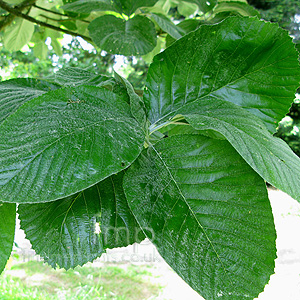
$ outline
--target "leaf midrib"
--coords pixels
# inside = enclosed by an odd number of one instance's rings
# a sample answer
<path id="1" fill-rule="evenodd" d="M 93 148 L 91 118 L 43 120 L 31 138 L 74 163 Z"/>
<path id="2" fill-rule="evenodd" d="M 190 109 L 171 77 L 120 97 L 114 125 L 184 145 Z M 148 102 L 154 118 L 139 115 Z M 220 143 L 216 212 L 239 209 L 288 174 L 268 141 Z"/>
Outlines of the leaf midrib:
<path id="1" fill-rule="evenodd" d="M 294 56 L 290 55 L 285 57 L 270 64 L 261 67 L 261 68 L 254 70 L 251 72 L 247 73 L 242 76 L 237 78 L 236 80 L 230 81 L 225 84 L 222 86 L 203 95 L 199 97 L 199 93 L 198 95 L 195 99 L 190 101 L 187 104 L 186 102 L 180 107 L 176 109 L 175 109 L 156 120 L 152 125 L 159 123 L 160 121 L 165 119 L 165 118 L 181 109 L 187 105 L 191 104 L 208 96 L 215 96 L 214 94 L 222 89 L 227 87 L 245 78 L 250 75 L 260 71 L 273 65 Z M 171 100 L 172 105 L 172 107 L 174 102 L 173 100 L 173 96 Z M 173 78 L 175 73 L 173 71 L 172 78 Z M 228 101 L 223 99 L 222 99 L 224 101 Z M 172 83 L 173 85 L 173 81 L 172 79 Z"/>
<path id="2" fill-rule="evenodd" d="M 166 169 L 179 192 L 180 195 L 184 201 L 192 215 L 201 229 L 210 245 L 217 258 L 221 265 L 223 270 L 228 277 L 229 281 L 233 288 L 234 285 L 221 259 L 212 242 L 208 236 L 204 228 L 197 218 L 194 212 L 190 206 L 188 202 L 182 192 L 175 179 L 170 171 L 168 167 L 165 163 L 163 159 L 155 148 L 155 146 L 152 146 L 152 148 L 155 152 L 160 160 L 163 164 Z"/>

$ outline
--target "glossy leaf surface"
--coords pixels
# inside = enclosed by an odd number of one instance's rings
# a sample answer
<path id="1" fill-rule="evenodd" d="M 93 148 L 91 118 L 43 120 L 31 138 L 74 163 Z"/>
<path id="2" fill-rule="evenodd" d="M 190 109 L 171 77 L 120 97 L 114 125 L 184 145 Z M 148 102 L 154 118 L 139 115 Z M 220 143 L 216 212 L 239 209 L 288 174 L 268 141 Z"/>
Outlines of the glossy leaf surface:
<path id="1" fill-rule="evenodd" d="M 243 160 L 227 141 L 215 140 L 198 135 L 177 135 L 163 140 L 143 152 L 126 173 L 124 181 L 124 189 L 130 207 L 142 228 L 152 228 L 152 235 L 148 236 L 154 243 L 160 253 L 167 262 L 187 283 L 207 300 L 224 299 L 228 300 L 253 299 L 262 291 L 270 276 L 274 271 L 274 260 L 276 256 L 275 240 L 276 236 L 271 208 L 267 195 L 265 183 Z"/>
<path id="2" fill-rule="evenodd" d="M 26 102 L 43 94 L 56 89 L 60 88 L 60 86 L 55 84 L 40 80 L 27 78 L 13 79 L 5 81 L 0 82 L 0 123 L 2 123 L 8 116 L 12 114 L 22 105 Z"/>
<path id="3" fill-rule="evenodd" d="M 131 212 L 129 208 L 122 188 L 123 172 L 108 178 L 94 186 L 70 197 L 49 203 L 29 204 L 19 205 L 18 211 L 21 222 L 21 226 L 36 252 L 44 258 L 50 265 L 54 267 L 58 266 L 67 269 L 82 265 L 99 257 L 107 248 L 124 247 L 135 242 L 139 242 L 144 239 L 144 235 Z"/>
<path id="4" fill-rule="evenodd" d="M 120 54 L 127 56 L 136 55 L 143 55 L 151 51 L 156 46 L 156 33 L 154 23 L 147 18 L 139 15 L 127 20 L 122 19 L 111 15 L 106 15 L 93 20 L 88 27 L 91 37 L 96 45 L 109 53 Z"/>
<path id="5" fill-rule="evenodd" d="M 8 259 L 10 257 L 13 246 L 14 239 L 15 233 L 16 211 L 16 204 L 4 203 L 0 203 L 0 242 L 0 274 L 1 274 L 5 267 Z"/>
<path id="6" fill-rule="evenodd" d="M 185 106 L 179 111 L 194 128 L 198 130 L 214 130 L 222 134 L 232 145 L 252 168 L 268 182 L 274 186 L 289 194 L 295 199 L 300 200 L 299 185 L 300 187 L 300 158 L 294 154 L 287 144 L 282 139 L 271 136 L 261 120 L 234 104 L 219 99 L 215 97 L 207 97 Z"/>
<path id="7" fill-rule="evenodd" d="M 7 118 L 0 127 L 0 182 L 1 200 L 8 202 L 30 203 L 37 202 L 47 202 L 66 197 L 89 187 L 111 175 L 124 169 L 133 162 L 139 154 L 144 142 L 144 134 L 137 121 L 132 117 L 129 104 L 121 97 L 103 88 L 84 86 L 73 88 L 68 88 L 50 92 L 26 103 L 14 114 Z"/>
<path id="8" fill-rule="evenodd" d="M 149 70 L 144 97 L 149 114 L 149 118 L 152 123 L 160 123 L 176 115 L 176 110 L 186 104 L 210 95 L 236 104 L 246 109 L 263 120 L 269 130 L 273 133 L 276 127 L 276 123 L 286 114 L 294 97 L 295 91 L 299 84 L 300 78 L 298 62 L 298 55 L 287 32 L 278 27 L 278 25 L 264 22 L 254 18 L 247 18 L 231 17 L 216 25 L 203 25 L 198 29 L 183 37 L 155 58 Z"/>

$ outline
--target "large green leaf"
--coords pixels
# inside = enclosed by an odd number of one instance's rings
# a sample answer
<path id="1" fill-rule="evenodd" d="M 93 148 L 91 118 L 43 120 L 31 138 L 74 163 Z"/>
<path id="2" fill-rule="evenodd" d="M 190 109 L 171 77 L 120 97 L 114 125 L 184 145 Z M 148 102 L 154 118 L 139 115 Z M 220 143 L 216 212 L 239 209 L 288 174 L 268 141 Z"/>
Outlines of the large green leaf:
<path id="1" fill-rule="evenodd" d="M 43 94 L 52 90 L 60 88 L 60 86 L 44 81 L 35 79 L 25 78 L 23 79 L 14 79 L 0 82 L 0 123 L 2 123 L 7 117 L 15 112 L 18 108 L 26 102 Z"/>
<path id="2" fill-rule="evenodd" d="M 0 242 L 0 274 L 1 274 L 5 267 L 8 259 L 9 259 L 13 246 L 14 239 L 15 233 L 16 209 L 16 204 L 4 203 L 0 203 Z"/>
<path id="3" fill-rule="evenodd" d="M 0 182 L 1 200 L 8 202 L 30 203 L 37 202 L 47 202 L 66 197 L 89 187 L 111 175 L 124 169 L 132 163 L 140 153 L 144 142 L 144 134 L 137 121 L 132 117 L 129 104 L 120 96 L 106 89 L 87 86 L 61 89 L 43 95 L 24 104 L 19 110 L 4 121 L 0 127 Z"/>
<path id="4" fill-rule="evenodd" d="M 66 269 L 73 268 L 78 265 L 82 265 L 100 256 L 108 248 L 123 247 L 136 242 L 141 242 L 145 237 L 130 210 L 125 197 L 122 186 L 124 171 L 110 177 L 90 188 L 72 196 L 56 201 L 48 203 L 30 204 L 20 204 L 18 210 L 21 226 L 36 252 L 44 258 L 44 260 L 54 267 L 57 265 Z"/>
<path id="5" fill-rule="evenodd" d="M 136 55 L 143 55 L 151 51 L 156 46 L 156 33 L 154 23 L 147 18 L 139 15 L 127 20 L 122 19 L 111 15 L 107 15 L 94 19 L 88 27 L 90 35 L 96 45 L 109 53 L 120 54 L 127 56 Z"/>
<path id="6" fill-rule="evenodd" d="M 271 208 L 268 198 L 265 183 L 243 160 L 227 141 L 215 140 L 195 134 L 196 135 L 179 135 L 164 139 L 142 153 L 129 169 L 124 178 L 124 189 L 130 207 L 141 227 L 153 232 L 151 238 L 160 253 L 171 267 L 199 293 L 207 300 L 223 299 L 230 300 L 254 299 L 264 288 L 274 270 L 274 260 L 276 256 L 275 240 L 276 236 Z"/>
<path id="7" fill-rule="evenodd" d="M 149 69 L 144 97 L 149 113 L 148 117 L 152 123 L 161 123 L 177 114 L 176 110 L 186 104 L 210 95 L 235 103 L 261 118 L 272 133 L 276 130 L 276 125 L 287 112 L 294 97 L 295 91 L 299 84 L 300 76 L 298 61 L 298 55 L 287 32 L 273 24 L 260 21 L 256 18 L 247 18 L 231 17 L 216 25 L 203 25 L 198 29 L 183 37 L 156 57 Z"/>
<path id="8" fill-rule="evenodd" d="M 135 12 L 139 7 L 146 7 L 153 6 L 158 0 L 113 0 L 115 1 L 107 0 L 79 0 L 65 5 L 61 8 L 67 11 L 71 11 L 81 13 L 89 13 L 93 11 L 115 11 L 121 14 L 123 13 L 129 16 Z"/>
<path id="9" fill-rule="evenodd" d="M 252 168 L 266 180 L 274 186 L 289 194 L 300 202 L 300 194 L 299 190 L 300 182 L 300 158 L 296 156 L 286 143 L 280 139 L 272 136 L 268 131 L 261 120 L 245 110 L 234 104 L 211 96 L 207 96 L 198 101 L 189 104 L 178 110 L 196 130 L 214 130 L 222 134 L 232 145 Z"/>
<path id="10" fill-rule="evenodd" d="M 4 33 L 3 40 L 5 48 L 10 51 L 17 51 L 19 50 L 29 42 L 34 32 L 34 24 L 22 18 L 16 18 L 14 22 L 9 26 L 6 28 Z"/>

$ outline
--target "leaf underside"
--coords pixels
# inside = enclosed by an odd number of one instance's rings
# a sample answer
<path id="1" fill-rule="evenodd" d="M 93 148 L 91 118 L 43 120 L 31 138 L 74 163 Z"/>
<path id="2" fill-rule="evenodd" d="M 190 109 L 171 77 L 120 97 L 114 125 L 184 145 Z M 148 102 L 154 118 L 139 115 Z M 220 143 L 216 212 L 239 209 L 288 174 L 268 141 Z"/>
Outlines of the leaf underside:
<path id="1" fill-rule="evenodd" d="M 156 45 L 156 33 L 154 23 L 147 18 L 143 16 L 138 15 L 128 20 L 124 20 L 111 15 L 105 15 L 92 21 L 88 27 L 91 37 L 96 45 L 109 53 L 120 54 L 127 56 L 136 55 L 143 55 L 153 50 Z"/>
<path id="2" fill-rule="evenodd" d="M 276 256 L 275 240 L 276 236 L 272 213 L 264 182 L 243 160 L 227 141 L 215 140 L 195 134 L 196 135 L 179 135 L 164 139 L 142 153 L 129 169 L 124 178 L 124 189 L 130 207 L 142 228 L 146 228 L 149 237 L 167 262 L 187 283 L 207 300 L 224 299 L 233 300 L 254 299 L 264 288 L 274 270 L 274 260 Z"/>

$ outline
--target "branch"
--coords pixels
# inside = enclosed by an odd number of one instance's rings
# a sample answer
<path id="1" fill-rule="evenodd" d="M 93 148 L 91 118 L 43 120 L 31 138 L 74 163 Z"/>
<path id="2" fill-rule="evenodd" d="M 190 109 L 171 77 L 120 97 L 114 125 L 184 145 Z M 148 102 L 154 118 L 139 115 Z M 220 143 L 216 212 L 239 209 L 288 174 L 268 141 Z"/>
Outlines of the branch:
<path id="1" fill-rule="evenodd" d="M 0 7 L 15 16 L 22 18 L 39 25 L 45 27 L 47 27 L 51 29 L 75 36 L 79 36 L 89 42 L 92 42 L 92 39 L 88 37 L 75 32 L 64 29 L 61 28 L 35 19 L 32 17 L 22 13 L 21 11 L 16 8 L 10 6 L 6 3 L 4 1 L 0 0 Z M 33 1 L 29 1 L 27 2 L 31 2 Z"/>
<path id="2" fill-rule="evenodd" d="M 12 23 L 16 16 L 12 14 L 8 14 L 10 15 L 3 16 L 3 18 L 0 23 L 0 31 L 4 29 L 4 28 Z M 20 5 L 15 6 L 15 10 L 16 9 L 20 11 L 24 10 L 26 8 L 31 6 L 35 4 L 36 0 L 26 0 L 19 4 Z"/>
<path id="3" fill-rule="evenodd" d="M 57 15 L 61 16 L 66 17 L 71 20 L 77 20 L 77 19 L 72 18 L 69 16 L 65 14 L 50 10 L 42 7 L 35 4 L 32 5 L 36 8 L 44 11 L 47 12 Z M 91 23 L 90 22 L 85 20 L 80 20 L 79 18 L 78 22 L 79 21 L 87 23 Z"/>

